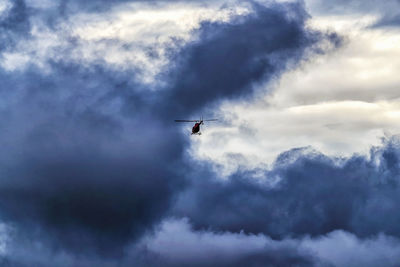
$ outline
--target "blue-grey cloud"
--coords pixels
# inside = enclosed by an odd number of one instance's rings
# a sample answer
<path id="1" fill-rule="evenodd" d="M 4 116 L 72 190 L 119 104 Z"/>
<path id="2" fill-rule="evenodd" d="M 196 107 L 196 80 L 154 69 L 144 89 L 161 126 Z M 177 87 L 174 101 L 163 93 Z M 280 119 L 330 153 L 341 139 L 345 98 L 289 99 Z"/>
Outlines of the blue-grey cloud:
<path id="1" fill-rule="evenodd" d="M 252 178 L 252 172 L 237 172 L 227 181 L 210 179 L 211 175 L 206 173 L 199 174 L 198 178 L 177 207 L 177 214 L 189 217 L 198 229 L 211 229 L 235 232 L 260 233 L 279 239 L 289 236 L 323 235 L 336 230 L 344 230 L 363 238 L 372 237 L 380 233 L 400 237 L 400 228 L 396 221 L 400 219 L 396 211 L 399 207 L 399 162 L 400 148 L 393 140 L 384 146 L 372 150 L 369 158 L 362 156 L 354 156 L 345 160 L 333 159 L 317 152 L 309 153 L 297 149 L 286 152 L 279 156 L 272 170 L 265 172 L 263 181 Z M 275 179 L 280 179 L 274 186 L 269 183 Z"/>
<path id="2" fill-rule="evenodd" d="M 384 16 L 373 25 L 373 27 L 377 28 L 382 27 L 396 27 L 400 26 L 400 14 L 393 14 L 395 15 L 390 15 Z M 400 8 L 400 3 L 399 6 Z"/>
<path id="3" fill-rule="evenodd" d="M 166 91 L 166 95 L 163 99 L 171 116 L 181 116 L 199 111 L 206 104 L 210 105 L 222 98 L 229 99 L 250 95 L 257 84 L 271 79 L 287 68 L 288 63 L 297 63 L 301 58 L 305 49 L 321 39 L 320 33 L 310 31 L 305 29 L 304 24 L 308 16 L 301 4 L 295 3 L 284 5 L 275 4 L 270 8 L 266 8 L 254 2 L 253 6 L 254 12 L 248 15 L 235 18 L 229 23 L 218 22 L 214 23 L 204 22 L 196 33 L 200 39 L 190 43 L 170 60 L 177 63 L 170 76 L 172 87 Z M 294 14 L 291 18 L 287 14 Z"/>
<path id="4" fill-rule="evenodd" d="M 15 45 L 16 40 L 22 38 L 26 38 L 29 33 L 31 25 L 29 19 L 30 15 L 30 11 L 23 0 L 14 0 L 9 10 L 5 10 L 0 19 L 0 51 L 1 51 L 11 46 Z"/>
<path id="5" fill-rule="evenodd" d="M 351 0 L 347 1 L 343 0 L 337 0 L 333 1 L 313 1 L 308 4 L 310 8 L 317 13 L 324 14 L 359 14 L 368 14 L 377 16 L 378 20 L 371 25 L 371 26 L 375 28 L 384 27 L 392 27 L 399 26 L 400 22 L 399 17 L 400 15 L 398 11 L 400 7 L 400 1 L 396 0 L 389 0 L 384 2 L 377 0 L 370 0 L 366 1 L 358 0 Z"/>
<path id="6" fill-rule="evenodd" d="M 174 161 L 180 158 L 185 143 L 180 140 L 178 132 L 170 129 L 164 130 L 161 139 L 160 132 L 164 127 L 162 122 L 147 120 L 145 114 L 141 117 L 134 113 L 136 109 L 130 109 L 133 119 L 124 119 L 124 115 L 117 115 L 118 107 L 113 105 L 112 90 L 130 90 L 127 82 L 126 87 L 120 88 L 122 77 L 116 83 L 110 70 L 106 75 L 105 70 L 85 70 L 68 68 L 68 72 L 59 66 L 55 73 L 61 76 L 48 77 L 35 73 L 23 77 L 28 81 L 20 90 L 20 99 L 12 99 L 17 102 L 4 110 L 1 124 L 5 126 L 1 142 L 8 153 L 1 155 L 3 170 L 2 179 L 0 183 L 2 219 L 15 225 L 22 231 L 30 231 L 37 227 L 53 241 L 65 248 L 79 251 L 87 249 L 103 253 L 117 253 L 122 245 L 144 233 L 153 222 L 158 220 L 166 213 L 173 196 L 183 183 L 183 178 L 172 169 Z M 129 135 L 123 133 L 129 129 Z M 90 81 L 96 81 L 89 86 Z"/>

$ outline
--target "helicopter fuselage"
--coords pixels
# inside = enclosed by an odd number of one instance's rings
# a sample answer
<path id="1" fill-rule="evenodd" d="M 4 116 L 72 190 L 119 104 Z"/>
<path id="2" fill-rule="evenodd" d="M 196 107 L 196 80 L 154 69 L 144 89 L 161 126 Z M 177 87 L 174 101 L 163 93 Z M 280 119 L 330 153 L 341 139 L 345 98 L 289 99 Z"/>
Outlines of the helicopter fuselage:
<path id="1" fill-rule="evenodd" d="M 201 121 L 197 123 L 196 122 L 192 129 L 192 134 L 198 134 L 200 130 L 200 125 L 204 122 L 202 121 Z"/>

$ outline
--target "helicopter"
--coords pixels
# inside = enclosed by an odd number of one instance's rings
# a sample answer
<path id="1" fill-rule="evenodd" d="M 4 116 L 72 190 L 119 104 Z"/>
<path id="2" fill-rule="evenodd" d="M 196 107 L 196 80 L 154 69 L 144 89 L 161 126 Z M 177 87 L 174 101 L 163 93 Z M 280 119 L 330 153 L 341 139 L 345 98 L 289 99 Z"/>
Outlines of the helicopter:
<path id="1" fill-rule="evenodd" d="M 201 135 L 200 128 L 201 125 L 204 124 L 204 121 L 216 121 L 219 119 L 208 119 L 204 120 L 202 116 L 200 119 L 201 120 L 175 120 L 175 122 L 195 122 L 194 126 L 193 126 L 191 135 L 197 134 L 195 135 Z"/>

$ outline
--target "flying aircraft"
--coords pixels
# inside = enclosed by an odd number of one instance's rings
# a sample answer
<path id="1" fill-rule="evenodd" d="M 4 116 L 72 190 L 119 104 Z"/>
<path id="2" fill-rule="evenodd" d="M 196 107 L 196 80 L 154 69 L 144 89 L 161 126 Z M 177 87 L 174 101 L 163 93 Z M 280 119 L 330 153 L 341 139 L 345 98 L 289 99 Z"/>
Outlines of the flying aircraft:
<path id="1" fill-rule="evenodd" d="M 175 120 L 175 122 L 195 122 L 194 126 L 193 126 L 191 135 L 195 134 L 200 135 L 201 135 L 200 129 L 200 125 L 204 124 L 204 121 L 217 121 L 217 119 L 210 119 L 204 120 L 201 116 L 200 120 Z"/>

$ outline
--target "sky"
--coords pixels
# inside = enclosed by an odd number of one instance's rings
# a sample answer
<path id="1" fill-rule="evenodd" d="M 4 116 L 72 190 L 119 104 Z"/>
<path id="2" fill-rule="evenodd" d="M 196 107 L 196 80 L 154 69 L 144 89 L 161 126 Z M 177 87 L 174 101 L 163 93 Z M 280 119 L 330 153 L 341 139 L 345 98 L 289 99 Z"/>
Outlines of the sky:
<path id="1" fill-rule="evenodd" d="M 38 266 L 114 267 L 143 266 L 397 266 L 400 261 L 400 129 L 397 122 L 400 118 L 399 70 L 400 60 L 400 0 L 379 1 L 265 0 L 240 1 L 230 0 L 154 0 L 150 1 L 128 0 L 0 0 L 0 203 L 0 265 L 13 267 Z M 202 126 L 202 135 L 190 135 L 192 124 L 176 124 L 175 119 L 197 119 L 201 117 L 219 119 Z"/>

